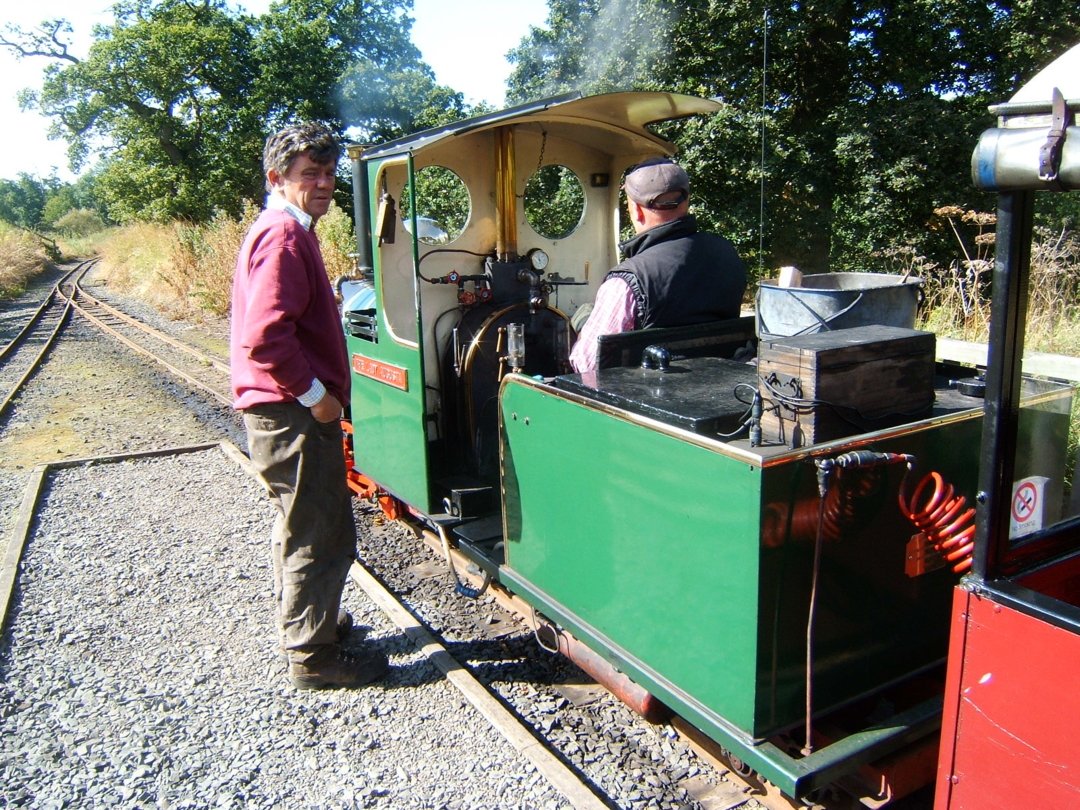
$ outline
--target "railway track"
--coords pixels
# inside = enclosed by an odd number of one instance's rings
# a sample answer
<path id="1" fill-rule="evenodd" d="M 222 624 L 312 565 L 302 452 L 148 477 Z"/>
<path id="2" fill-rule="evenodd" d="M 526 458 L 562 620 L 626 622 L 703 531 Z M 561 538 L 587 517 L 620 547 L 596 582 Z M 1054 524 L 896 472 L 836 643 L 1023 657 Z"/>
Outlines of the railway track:
<path id="1" fill-rule="evenodd" d="M 82 285 L 82 275 L 62 289 L 73 307 L 93 324 L 134 351 L 145 357 L 194 388 L 206 393 L 222 404 L 231 407 L 232 400 L 228 365 L 225 360 L 208 354 L 177 339 L 137 319 L 88 292 Z"/>
<path id="2" fill-rule="evenodd" d="M 3 397 L 0 401 L 0 417 L 4 414 L 21 389 L 40 366 L 54 345 L 70 315 L 72 305 L 69 298 L 61 291 L 64 284 L 72 289 L 74 277 L 87 273 L 93 261 L 85 261 L 70 271 L 49 291 L 42 302 L 31 314 L 12 338 L 0 350 L 0 391 Z"/>
<path id="3" fill-rule="evenodd" d="M 416 569 L 432 565 L 432 559 L 414 559 L 409 574 L 402 580 L 401 559 L 381 558 L 375 547 L 363 548 L 362 559 L 372 560 L 372 570 L 354 569 L 353 580 L 400 626 L 508 741 L 535 764 L 576 807 L 612 806 L 615 790 L 605 783 L 615 765 L 603 765 L 603 756 L 590 760 L 582 755 L 597 746 L 590 734 L 617 735 L 619 730 L 597 731 L 589 702 L 578 708 L 557 685 L 535 683 L 524 698 L 500 682 L 499 672 L 487 662 L 467 659 L 476 638 L 499 639 L 500 628 L 489 634 L 478 623 L 452 618 L 449 614 L 461 610 L 477 612 L 477 602 L 456 596 L 445 582 L 430 581 L 432 588 L 416 588 Z M 93 325 L 193 387 L 228 405 L 228 364 L 147 325 L 86 291 L 81 282 L 93 264 L 85 262 L 61 281 L 45 303 L 39 323 L 51 324 L 52 341 L 61 332 L 71 309 L 75 309 Z M 671 790 L 682 790 L 705 807 L 786 810 L 799 806 L 762 784 L 738 775 L 713 747 L 683 730 L 681 738 L 703 764 L 672 779 Z M 527 633 L 518 643 L 525 655 L 543 656 L 535 647 L 527 651 L 530 613 L 505 592 L 492 588 L 486 601 L 487 620 L 498 611 L 509 622 L 520 620 Z M 439 559 L 443 554 L 435 535 L 402 523 L 402 530 Z M 610 694 L 604 692 L 607 711 L 619 717 L 615 725 L 645 722 L 630 718 Z M 372 510 L 362 517 L 382 540 L 386 526 Z M 534 711 L 536 704 L 557 706 L 568 717 L 553 720 L 550 711 Z M 455 553 L 456 570 L 468 574 L 469 562 Z M 559 728 L 575 730 L 557 740 Z M 851 806 L 849 802 L 828 803 L 829 807 Z M 454 649 L 463 649 L 463 655 L 452 655 Z M 437 598 L 429 595 L 433 591 L 443 592 Z"/>

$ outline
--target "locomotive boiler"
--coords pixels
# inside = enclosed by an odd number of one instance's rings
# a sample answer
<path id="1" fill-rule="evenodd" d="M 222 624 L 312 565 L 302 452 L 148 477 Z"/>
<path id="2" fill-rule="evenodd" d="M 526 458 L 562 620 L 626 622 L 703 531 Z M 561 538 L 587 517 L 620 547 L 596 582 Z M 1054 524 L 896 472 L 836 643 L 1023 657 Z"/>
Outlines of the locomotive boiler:
<path id="1" fill-rule="evenodd" d="M 854 779 L 867 763 L 879 763 L 889 787 L 855 788 L 876 797 L 899 794 L 932 779 L 953 586 L 970 565 L 983 411 L 974 371 L 938 365 L 933 335 L 906 324 L 830 324 L 789 334 L 766 333 L 754 317 L 604 337 L 597 371 L 573 374 L 566 361 L 579 324 L 607 270 L 618 262 L 622 175 L 628 166 L 674 149 L 649 127 L 659 121 L 716 111 L 715 101 L 656 91 L 585 96 L 570 94 L 482 116 L 370 148 L 352 147 L 361 275 L 343 313 L 352 370 L 350 478 L 355 490 L 432 530 L 537 612 L 552 647 L 581 646 L 723 748 L 731 759 L 797 798 Z M 1036 482 L 1048 511 L 1038 521 L 1058 519 L 1071 390 L 1053 381 L 1024 380 L 1019 436 L 1029 451 L 1017 459 L 1015 480 Z M 923 765 L 898 767 L 888 768 L 906 753 Z"/>

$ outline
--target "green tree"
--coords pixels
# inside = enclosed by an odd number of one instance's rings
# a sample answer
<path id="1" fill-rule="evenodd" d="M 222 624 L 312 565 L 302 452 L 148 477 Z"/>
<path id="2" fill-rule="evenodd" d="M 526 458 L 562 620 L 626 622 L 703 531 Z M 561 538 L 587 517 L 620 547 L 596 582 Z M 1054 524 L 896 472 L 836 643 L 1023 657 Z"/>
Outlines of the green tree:
<path id="1" fill-rule="evenodd" d="M 341 128 L 354 127 L 367 131 L 382 115 L 351 99 L 358 89 L 348 87 L 350 76 L 376 69 L 392 75 L 410 71 L 428 71 L 410 37 L 412 0 L 280 0 L 257 22 L 255 44 L 258 69 L 253 91 L 257 106 L 265 111 L 268 131 L 298 119 L 321 120 Z"/>
<path id="2" fill-rule="evenodd" d="M 42 216 L 42 224 L 47 228 L 53 228 L 58 221 L 71 211 L 94 212 L 96 217 L 104 222 L 107 217 L 106 209 L 97 196 L 97 175 L 91 171 L 79 177 L 74 183 L 61 183 L 57 181 L 47 190 Z"/>
<path id="3" fill-rule="evenodd" d="M 50 191 L 57 184 L 56 180 L 43 181 L 25 173 L 20 173 L 16 180 L 0 180 L 0 220 L 25 228 L 34 229 L 40 226 L 47 197 Z"/>
<path id="4" fill-rule="evenodd" d="M 719 98 L 725 105 L 719 114 L 666 126 L 661 131 L 676 142 L 693 181 L 695 210 L 706 226 L 729 234 L 752 264 L 795 264 L 807 271 L 871 268 L 884 248 L 901 242 L 931 253 L 944 248 L 929 225 L 934 209 L 945 202 L 973 206 L 993 204 L 972 190 L 967 168 L 978 133 L 991 123 L 986 104 L 1007 99 L 1022 81 L 1076 41 L 1077 23 L 1048 0 L 985 2 L 979 0 L 804 0 L 776 5 L 753 0 L 679 0 L 621 0 L 622 28 L 598 26 L 619 34 L 600 55 L 590 40 L 600 6 L 599 0 L 552 0 L 547 29 L 534 29 L 511 56 L 516 66 L 509 85 L 517 101 L 566 90 L 661 89 Z M 589 73 L 599 64 L 606 79 Z M 637 38 L 649 30 L 652 40 Z"/>
<path id="5" fill-rule="evenodd" d="M 98 232 L 106 228 L 105 223 L 97 212 L 89 209 L 70 209 L 53 223 L 52 229 L 57 233 L 73 237 L 87 236 Z"/>
<path id="6" fill-rule="evenodd" d="M 378 143 L 422 130 L 459 120 L 473 113 L 465 104 L 461 93 L 435 83 L 432 71 L 424 65 L 394 70 L 387 69 L 369 61 L 361 61 L 349 66 L 342 76 L 339 88 L 342 115 L 351 125 L 350 134 L 364 143 Z"/>
<path id="7" fill-rule="evenodd" d="M 261 147 L 267 133 L 285 123 L 303 119 L 325 121 L 341 133 L 354 126 L 364 133 L 386 129 L 385 113 L 357 103 L 341 80 L 362 65 L 410 80 L 421 98 L 406 99 L 398 87 L 398 108 L 415 110 L 413 118 L 433 117 L 455 103 L 453 92 L 437 88 L 409 38 L 411 0 L 279 0 L 260 18 L 237 11 L 225 0 L 124 0 L 113 6 L 114 23 L 94 29 L 94 40 L 85 59 L 71 54 L 66 41 L 72 27 L 63 20 L 48 21 L 30 33 L 8 26 L 0 43 L 22 56 L 51 57 L 40 93 L 23 93 L 24 106 L 36 108 L 53 119 L 53 135 L 67 139 L 72 167 L 79 168 L 93 156 L 101 158 L 96 193 L 116 221 L 186 219 L 205 222 L 219 210 L 237 216 L 244 200 L 262 199 Z M 443 105 L 432 114 L 426 105 Z"/>
<path id="8" fill-rule="evenodd" d="M 53 37 L 55 61 L 46 68 L 43 91 L 24 98 L 54 120 L 53 133 L 67 138 L 72 166 L 79 169 L 93 150 L 105 156 L 98 180 L 98 191 L 113 217 L 121 222 L 139 219 L 163 220 L 176 216 L 203 218 L 216 208 L 235 209 L 241 196 L 252 193 L 251 160 L 239 161 L 233 155 L 251 155 L 262 133 L 257 111 L 241 102 L 254 80 L 253 66 L 245 55 L 251 51 L 250 19 L 235 15 L 219 0 L 198 2 L 131 0 L 114 5 L 115 23 L 95 28 L 94 41 L 85 60 L 71 56 L 58 35 L 71 28 L 52 24 Z"/>
<path id="9" fill-rule="evenodd" d="M 507 57 L 514 67 L 508 81 L 507 100 L 518 103 L 575 91 L 591 94 L 635 88 L 643 89 L 649 85 L 651 72 L 667 47 L 667 34 L 674 23 L 680 4 L 654 0 L 549 0 L 548 28 L 534 28 Z"/>

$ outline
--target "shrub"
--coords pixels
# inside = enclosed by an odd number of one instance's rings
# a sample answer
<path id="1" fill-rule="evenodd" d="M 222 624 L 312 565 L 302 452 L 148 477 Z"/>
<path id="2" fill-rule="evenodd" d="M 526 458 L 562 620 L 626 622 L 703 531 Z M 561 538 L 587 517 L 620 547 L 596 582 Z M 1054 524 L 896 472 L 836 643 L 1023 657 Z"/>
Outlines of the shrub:
<path id="1" fill-rule="evenodd" d="M 101 216 L 95 211 L 88 209 L 74 209 L 57 219 L 53 226 L 54 230 L 65 237 L 76 237 L 87 236 L 104 230 L 106 226 Z"/>
<path id="2" fill-rule="evenodd" d="M 174 292 L 189 314 L 207 312 L 219 317 L 227 314 L 231 304 L 231 286 L 237 256 L 247 230 L 258 215 L 258 208 L 248 201 L 239 220 L 218 212 L 209 223 L 201 225 L 178 223 L 174 224 L 174 239 L 171 252 L 171 266 L 161 275 L 162 279 Z"/>
<path id="3" fill-rule="evenodd" d="M 339 277 L 353 274 L 355 269 L 355 255 L 356 247 L 355 234 L 352 221 L 335 203 L 330 208 L 327 214 L 321 218 L 317 224 L 316 229 L 329 279 L 333 282 Z"/>
<path id="4" fill-rule="evenodd" d="M 0 265 L 0 297 L 5 297 L 22 290 L 29 279 L 41 272 L 49 263 L 49 253 L 46 247 L 36 235 L 0 220 L 0 256 L 4 257 Z"/>

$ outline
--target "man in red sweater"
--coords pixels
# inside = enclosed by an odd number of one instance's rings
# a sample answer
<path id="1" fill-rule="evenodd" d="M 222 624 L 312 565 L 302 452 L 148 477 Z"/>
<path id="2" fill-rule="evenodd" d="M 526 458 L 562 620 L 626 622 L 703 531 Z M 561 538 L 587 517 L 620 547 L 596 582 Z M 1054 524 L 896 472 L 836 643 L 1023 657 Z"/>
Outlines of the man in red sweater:
<path id="1" fill-rule="evenodd" d="M 315 123 L 286 128 L 268 138 L 262 159 L 268 193 L 266 207 L 247 234 L 237 261 L 232 294 L 231 363 L 234 407 L 243 413 L 251 458 L 277 511 L 271 538 L 280 643 L 288 656 L 290 681 L 298 688 L 357 687 L 380 677 L 388 670 L 386 657 L 371 651 L 360 655 L 343 649 L 339 643 L 351 626 L 351 618 L 340 609 L 341 593 L 356 550 L 355 525 L 345 475 L 340 415 L 349 398 L 350 374 L 343 331 L 313 226 L 331 205 L 340 146 L 330 130 Z"/>

